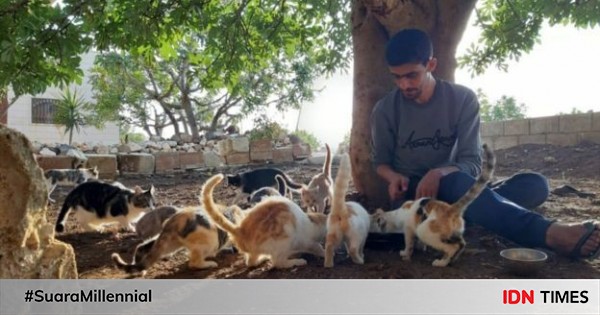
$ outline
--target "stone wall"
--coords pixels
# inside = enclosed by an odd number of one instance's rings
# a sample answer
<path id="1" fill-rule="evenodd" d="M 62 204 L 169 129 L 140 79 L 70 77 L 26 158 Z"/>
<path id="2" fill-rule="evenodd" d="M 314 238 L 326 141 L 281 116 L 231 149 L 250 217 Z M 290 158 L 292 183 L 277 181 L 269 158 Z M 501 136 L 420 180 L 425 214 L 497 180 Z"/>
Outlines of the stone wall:
<path id="1" fill-rule="evenodd" d="M 596 143 L 600 143 L 600 112 L 577 114 L 524 119 L 481 123 L 481 130 L 482 141 L 488 143 L 496 150 L 511 147 L 522 144 L 550 144 L 564 146 L 575 145 L 583 141 L 587 141 Z"/>
<path id="2" fill-rule="evenodd" d="M 252 164 L 283 163 L 305 159 L 311 156 L 311 151 L 308 145 L 299 143 L 276 147 L 270 140 L 249 141 L 246 137 L 237 137 L 222 140 L 216 143 L 215 148 L 207 146 L 198 151 L 193 150 L 185 151 L 159 151 L 152 153 L 144 153 L 141 146 L 137 152 L 112 154 L 86 154 L 88 167 L 98 167 L 101 179 L 114 179 L 120 174 L 157 174 L 201 168 L 212 168 L 228 165 L 235 166 Z M 37 155 L 38 163 L 42 169 L 63 168 L 70 168 L 74 160 L 69 156 Z"/>

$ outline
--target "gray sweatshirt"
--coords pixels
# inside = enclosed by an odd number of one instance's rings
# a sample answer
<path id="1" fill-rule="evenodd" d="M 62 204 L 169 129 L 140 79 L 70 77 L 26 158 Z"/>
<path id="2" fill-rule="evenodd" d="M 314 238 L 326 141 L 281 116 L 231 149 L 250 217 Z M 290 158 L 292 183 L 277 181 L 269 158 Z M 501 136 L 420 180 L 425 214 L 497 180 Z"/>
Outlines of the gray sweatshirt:
<path id="1" fill-rule="evenodd" d="M 437 84 L 430 100 L 424 104 L 418 104 L 411 100 L 404 99 L 402 93 L 396 88 L 377 103 L 371 115 L 372 149 L 372 160 L 375 166 L 388 165 L 397 172 L 405 176 L 424 176 L 430 169 L 447 166 L 456 166 L 462 171 L 475 177 L 479 174 L 481 167 L 481 142 L 479 132 L 480 121 L 479 112 L 479 104 L 475 94 L 468 88 L 438 79 L 436 79 Z"/>

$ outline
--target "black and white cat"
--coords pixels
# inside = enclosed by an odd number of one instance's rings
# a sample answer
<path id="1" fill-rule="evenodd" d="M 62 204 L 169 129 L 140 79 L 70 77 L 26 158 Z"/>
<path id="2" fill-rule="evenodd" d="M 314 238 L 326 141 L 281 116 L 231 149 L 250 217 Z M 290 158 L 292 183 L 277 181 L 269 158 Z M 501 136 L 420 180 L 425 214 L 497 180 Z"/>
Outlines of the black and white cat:
<path id="1" fill-rule="evenodd" d="M 233 204 L 236 204 L 258 189 L 265 187 L 271 187 L 277 185 L 276 175 L 280 175 L 284 179 L 286 186 L 294 190 L 302 189 L 302 185 L 295 182 L 286 174 L 282 170 L 275 168 L 260 168 L 232 175 L 227 175 L 227 181 L 229 185 L 241 188 L 241 192 L 234 199 Z"/>
<path id="2" fill-rule="evenodd" d="M 264 187 L 257 190 L 252 193 L 249 198 L 249 203 L 254 204 L 258 203 L 265 198 L 273 196 L 285 196 L 287 190 L 287 186 L 284 178 L 280 175 L 276 175 L 275 178 L 277 182 L 277 188 L 270 187 Z"/>
<path id="3" fill-rule="evenodd" d="M 121 227 L 127 230 L 135 230 L 131 223 L 138 219 L 142 214 L 154 208 L 154 186 L 144 192 L 138 185 L 133 190 L 125 189 L 103 182 L 89 181 L 78 186 L 68 194 L 58 216 L 55 228 L 56 232 L 64 232 L 64 223 L 68 214 L 71 210 L 75 211 L 75 215 L 79 223 L 82 224 L 85 230 L 102 230 L 102 224 L 119 223 Z"/>
<path id="4" fill-rule="evenodd" d="M 54 203 L 55 201 L 50 196 L 52 192 L 53 192 L 57 185 L 68 185 L 75 186 L 93 179 L 97 180 L 99 175 L 97 167 L 91 168 L 87 168 L 79 167 L 76 169 L 50 169 L 45 171 L 44 174 L 46 181 L 48 189 L 48 198 L 50 202 Z"/>

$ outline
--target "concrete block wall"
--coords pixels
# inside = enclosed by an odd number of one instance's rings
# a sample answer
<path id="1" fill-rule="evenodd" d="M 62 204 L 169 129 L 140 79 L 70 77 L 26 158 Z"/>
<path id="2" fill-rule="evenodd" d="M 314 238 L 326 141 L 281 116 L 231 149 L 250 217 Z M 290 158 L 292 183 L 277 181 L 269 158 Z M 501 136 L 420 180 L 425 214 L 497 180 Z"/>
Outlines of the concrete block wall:
<path id="1" fill-rule="evenodd" d="M 575 145 L 583 141 L 588 141 L 596 143 L 600 143 L 600 112 L 577 114 L 503 121 L 487 122 L 481 124 L 480 129 L 483 142 L 490 144 L 495 149 L 502 149 L 524 144 L 550 144 L 564 146 Z"/>

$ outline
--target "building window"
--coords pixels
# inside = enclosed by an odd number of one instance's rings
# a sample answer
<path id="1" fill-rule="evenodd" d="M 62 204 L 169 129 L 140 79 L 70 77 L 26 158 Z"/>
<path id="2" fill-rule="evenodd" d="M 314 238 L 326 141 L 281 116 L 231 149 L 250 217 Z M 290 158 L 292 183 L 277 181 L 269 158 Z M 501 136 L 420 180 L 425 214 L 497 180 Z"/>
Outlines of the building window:
<path id="1" fill-rule="evenodd" d="M 39 98 L 32 98 L 32 123 L 47 124 L 54 124 L 54 116 L 57 109 L 58 104 L 59 100 L 55 99 Z"/>

